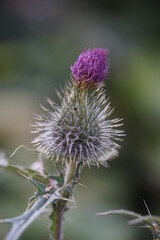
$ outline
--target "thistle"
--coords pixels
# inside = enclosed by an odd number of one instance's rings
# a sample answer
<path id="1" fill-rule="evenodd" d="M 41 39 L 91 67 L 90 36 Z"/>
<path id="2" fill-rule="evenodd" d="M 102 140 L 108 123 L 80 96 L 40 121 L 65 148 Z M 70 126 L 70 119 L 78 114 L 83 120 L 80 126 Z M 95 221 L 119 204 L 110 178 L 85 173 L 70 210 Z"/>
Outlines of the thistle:
<path id="1" fill-rule="evenodd" d="M 35 125 L 35 131 L 38 135 L 33 142 L 40 153 L 45 157 L 57 160 L 68 161 L 72 160 L 77 163 L 98 164 L 106 164 L 107 160 L 118 154 L 118 150 L 120 147 L 117 141 L 119 141 L 123 135 L 123 131 L 118 129 L 122 124 L 120 119 L 109 119 L 113 111 L 110 106 L 110 102 L 106 99 L 106 95 L 103 82 L 108 74 L 109 63 L 108 60 L 108 51 L 104 49 L 90 49 L 80 54 L 79 58 L 71 68 L 72 74 L 72 78 L 70 82 L 66 84 L 65 90 L 62 91 L 62 95 L 58 94 L 61 104 L 59 107 L 49 99 L 47 99 L 52 109 L 51 111 L 43 108 L 48 113 L 44 116 L 36 116 L 37 121 Z"/>
<path id="2" fill-rule="evenodd" d="M 65 172 L 64 183 L 66 185 L 73 182 L 71 189 L 78 180 L 79 170 L 79 166 L 87 164 L 90 166 L 92 164 L 99 166 L 98 164 L 107 165 L 107 160 L 118 154 L 119 145 L 118 142 L 124 134 L 123 130 L 116 129 L 122 125 L 120 118 L 110 119 L 110 116 L 113 111 L 110 106 L 110 102 L 106 98 L 106 94 L 103 83 L 108 74 L 109 63 L 108 58 L 108 50 L 102 49 L 89 49 L 83 52 L 82 52 L 73 66 L 71 64 L 71 81 L 66 84 L 65 90 L 62 90 L 62 94 L 58 93 L 58 95 L 61 105 L 56 105 L 49 97 L 47 100 L 53 110 L 42 108 L 46 111 L 46 115 L 36 116 L 37 121 L 34 125 L 35 129 L 34 133 L 38 133 L 38 135 L 33 141 L 36 148 L 45 158 L 50 158 L 56 161 L 60 160 L 66 164 Z M 55 211 L 56 213 L 56 228 L 55 240 L 61 240 L 62 238 L 61 232 L 62 214 L 65 210 L 65 202 L 59 202 Z M 70 196 L 68 192 L 64 192 L 62 196 L 66 198 Z"/>
<path id="3" fill-rule="evenodd" d="M 62 94 L 58 93 L 60 105 L 55 104 L 51 99 L 46 98 L 52 110 L 42 107 L 46 113 L 40 116 L 36 115 L 37 120 L 34 126 L 36 128 L 33 132 L 39 135 L 32 141 L 40 154 L 40 158 L 32 164 L 30 168 L 25 168 L 8 162 L 4 154 L 0 158 L 0 168 L 10 171 L 16 174 L 19 173 L 33 184 L 37 189 L 33 196 L 29 199 L 27 210 L 22 214 L 17 217 L 4 219 L 0 219 L 0 223 L 11 223 L 11 229 L 4 240 L 17 240 L 28 226 L 43 213 L 49 205 L 52 205 L 52 212 L 50 216 L 52 223 L 51 229 L 52 237 L 56 240 L 62 240 L 62 223 L 63 215 L 66 210 L 66 202 L 70 202 L 75 203 L 72 193 L 74 186 L 79 181 L 79 171 L 82 164 L 107 165 L 107 161 L 112 157 L 118 154 L 120 146 L 118 142 L 124 135 L 124 131 L 119 129 L 122 124 L 120 118 L 110 119 L 113 110 L 110 106 L 110 103 L 106 97 L 106 93 L 104 87 L 104 81 L 108 75 L 109 64 L 108 57 L 108 50 L 97 48 L 99 49 L 89 49 L 81 53 L 74 65 L 71 65 L 71 80 L 67 83 L 65 88 L 62 92 Z M 151 216 L 150 212 L 145 202 L 149 215 L 145 216 L 132 212 L 124 210 L 114 210 L 102 213 L 99 215 L 110 214 L 121 214 L 126 215 L 132 218 L 130 224 L 136 224 L 140 223 L 151 230 L 153 235 L 154 240 L 160 240 L 160 218 L 156 216 Z M 54 175 L 45 171 L 42 156 L 66 163 L 64 171 L 59 171 L 60 175 Z"/>
<path id="4" fill-rule="evenodd" d="M 107 165 L 107 160 L 118 154 L 119 145 L 118 142 L 124 134 L 123 130 L 118 129 L 122 124 L 120 119 L 110 119 L 113 110 L 110 106 L 110 103 L 106 97 L 106 93 L 104 87 L 104 81 L 108 74 L 109 65 L 108 56 L 108 50 L 99 49 L 90 49 L 81 53 L 74 65 L 71 68 L 71 79 L 66 85 L 62 93 L 58 93 L 60 104 L 55 104 L 51 99 L 46 98 L 50 105 L 51 110 L 44 108 L 45 113 L 40 116 L 36 115 L 35 129 L 33 132 L 38 135 L 33 141 L 33 143 L 40 154 L 40 159 L 29 168 L 25 168 L 9 164 L 8 162 L 4 164 L 4 160 L 0 163 L 0 167 L 19 173 L 33 184 L 38 190 L 29 200 L 27 211 L 18 217 L 0 220 L 0 222 L 7 222 L 13 224 L 5 240 L 17 240 L 28 226 L 50 205 L 52 205 L 52 213 L 50 216 L 52 223 L 51 229 L 52 237 L 56 240 L 62 240 L 62 223 L 63 215 L 66 210 L 66 201 L 71 201 L 74 184 L 78 183 L 80 167 L 86 164 L 103 165 Z M 42 156 L 48 158 L 65 163 L 65 169 L 61 171 L 59 176 L 47 172 L 44 168 Z"/>

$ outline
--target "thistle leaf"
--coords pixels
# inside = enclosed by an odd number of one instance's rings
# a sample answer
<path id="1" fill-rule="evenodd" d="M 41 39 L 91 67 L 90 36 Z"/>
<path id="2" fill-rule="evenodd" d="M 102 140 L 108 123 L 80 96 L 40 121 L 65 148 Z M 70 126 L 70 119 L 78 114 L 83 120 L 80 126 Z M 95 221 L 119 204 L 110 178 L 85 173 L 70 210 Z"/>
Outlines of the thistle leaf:
<path id="1" fill-rule="evenodd" d="M 142 224 L 149 229 L 150 229 L 153 235 L 153 239 L 155 240 L 159 240 L 160 238 L 160 217 L 151 215 L 147 215 L 143 216 L 132 211 L 129 211 L 121 209 L 122 210 L 112 210 L 105 212 L 100 213 L 96 213 L 96 215 L 123 215 L 128 217 L 132 219 L 127 222 L 131 225 L 138 224 Z"/>
<path id="2" fill-rule="evenodd" d="M 6 163 L 7 159 L 5 162 L 0 160 L 0 169 L 2 169 L 8 172 L 12 173 L 16 175 L 30 177 L 32 177 L 32 179 L 39 181 L 45 184 L 48 184 L 49 182 L 49 180 L 48 180 L 46 175 L 42 175 L 36 171 L 33 170 L 29 168 L 25 168 L 17 165 L 9 164 L 7 161 Z"/>
<path id="3" fill-rule="evenodd" d="M 25 230 L 35 219 L 39 217 L 39 215 L 43 213 L 48 206 L 48 205 L 53 204 L 56 200 L 61 199 L 65 200 L 62 198 L 60 193 L 61 189 L 57 189 L 53 194 L 44 195 L 40 196 L 30 209 L 26 212 L 19 216 L 14 218 L 4 219 L 0 220 L 0 223 L 11 223 L 12 225 L 11 229 L 5 239 L 6 240 L 17 240 Z"/>
<path id="4" fill-rule="evenodd" d="M 96 215 L 123 215 L 128 216 L 133 218 L 137 218 L 141 217 L 141 215 L 131 211 L 127 211 L 127 210 L 122 209 L 120 210 L 111 210 L 106 212 L 96 213 Z"/>
<path id="5" fill-rule="evenodd" d="M 45 194 L 46 192 L 45 188 L 46 190 L 46 185 L 32 178 L 29 179 L 34 186 L 38 189 L 38 193 L 41 194 Z"/>
<path id="6" fill-rule="evenodd" d="M 143 221 L 147 223 L 151 221 L 151 220 L 156 222 L 160 224 L 160 217 L 152 215 L 152 216 L 149 215 L 143 216 L 132 211 L 127 211 L 129 210 L 120 209 L 122 210 L 112 210 L 105 212 L 100 213 L 96 213 L 96 215 L 122 215 L 127 216 L 133 219 L 137 219 L 137 222 L 134 223 L 144 222 Z"/>
<path id="7" fill-rule="evenodd" d="M 52 175 L 48 176 L 49 179 L 56 180 L 58 184 L 57 184 L 60 188 L 64 183 L 64 177 L 61 171 L 59 171 L 59 175 Z"/>

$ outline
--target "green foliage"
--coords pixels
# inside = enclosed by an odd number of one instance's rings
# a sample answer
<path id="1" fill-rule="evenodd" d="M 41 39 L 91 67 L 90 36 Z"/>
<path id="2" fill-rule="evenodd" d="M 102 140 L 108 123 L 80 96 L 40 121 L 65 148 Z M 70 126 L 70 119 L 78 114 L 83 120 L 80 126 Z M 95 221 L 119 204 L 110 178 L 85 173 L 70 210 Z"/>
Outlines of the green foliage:
<path id="1" fill-rule="evenodd" d="M 27 168 L 20 166 L 11 164 L 10 165 L 6 159 L 2 159 L 1 157 L 0 162 L 0 169 L 5 170 L 7 172 L 12 173 L 16 175 L 21 175 L 26 177 L 27 178 L 31 179 L 31 178 L 40 182 L 47 185 L 48 183 L 49 185 L 49 178 L 48 180 L 47 175 L 43 175 L 38 172 L 33 170 L 34 169 L 28 168 Z"/>
<path id="2" fill-rule="evenodd" d="M 52 221 L 52 225 L 51 229 L 53 233 L 53 231 L 55 222 L 55 218 L 53 218 L 56 207 L 55 203 L 60 200 L 68 200 L 69 202 L 69 199 L 63 197 L 63 191 L 67 191 L 68 193 L 68 186 L 64 186 L 64 178 L 62 173 L 60 171 L 60 175 L 44 175 L 32 169 L 10 164 L 8 162 L 6 159 L 0 159 L 0 169 L 10 172 L 14 174 L 18 174 L 23 177 L 24 177 L 28 180 L 35 186 L 37 190 L 35 194 L 29 199 L 27 210 L 22 215 L 12 218 L 4 219 L 0 220 L 0 223 L 11 223 L 12 225 L 11 229 L 6 237 L 6 240 L 14 240 L 18 239 L 25 230 L 39 215 L 43 213 L 51 203 L 53 207 L 53 211 L 51 217 Z M 53 185 L 53 180 L 55 180 L 54 184 Z"/>
<path id="3" fill-rule="evenodd" d="M 59 176 L 57 176 L 53 175 L 55 176 L 51 175 L 47 178 L 54 180 L 58 181 L 57 182 L 57 186 L 61 187 L 62 186 L 64 185 L 64 177 L 61 171 L 59 171 Z"/>

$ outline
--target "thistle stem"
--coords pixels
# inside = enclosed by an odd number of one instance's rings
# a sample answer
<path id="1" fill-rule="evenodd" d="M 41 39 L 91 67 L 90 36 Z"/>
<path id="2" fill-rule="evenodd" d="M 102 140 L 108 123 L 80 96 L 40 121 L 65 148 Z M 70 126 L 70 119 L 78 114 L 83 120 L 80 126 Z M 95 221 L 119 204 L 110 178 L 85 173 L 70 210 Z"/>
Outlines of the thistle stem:
<path id="1" fill-rule="evenodd" d="M 59 202 L 57 205 L 56 210 L 55 225 L 56 223 L 55 230 L 55 240 L 62 240 L 62 223 L 63 213 L 63 209 L 62 202 Z"/>
<path id="2" fill-rule="evenodd" d="M 66 173 L 64 181 L 64 185 L 66 185 L 72 181 L 75 176 L 77 166 L 76 162 L 71 160 L 68 164 L 67 162 Z"/>
<path id="3" fill-rule="evenodd" d="M 66 206 L 66 202 L 64 201 L 59 201 L 56 207 L 55 227 L 55 240 L 61 240 L 63 239 L 62 232 L 62 224 L 63 216 Z M 70 182 L 76 178 L 77 178 L 78 174 L 77 171 L 79 171 L 79 167 L 76 163 L 76 162 L 71 160 L 69 163 L 67 163 L 65 175 L 64 181 L 64 185 L 66 185 L 70 183 Z M 69 193 L 68 191 L 64 191 L 62 195 L 63 197 L 68 198 L 70 194 Z M 71 186 L 71 190 L 72 190 L 74 186 L 74 182 Z"/>

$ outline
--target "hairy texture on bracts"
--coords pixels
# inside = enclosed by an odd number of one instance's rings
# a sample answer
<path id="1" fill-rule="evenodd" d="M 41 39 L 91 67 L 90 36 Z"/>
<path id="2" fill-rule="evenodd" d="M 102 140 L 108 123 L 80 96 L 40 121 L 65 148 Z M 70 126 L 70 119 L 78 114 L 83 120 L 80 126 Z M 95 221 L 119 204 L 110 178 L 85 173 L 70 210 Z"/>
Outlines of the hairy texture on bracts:
<path id="1" fill-rule="evenodd" d="M 118 129 L 122 124 L 118 118 L 110 120 L 110 116 L 112 111 L 110 104 L 106 98 L 104 89 L 102 85 L 93 88 L 93 86 L 84 86 L 73 81 L 73 83 L 68 83 L 62 96 L 59 94 L 61 105 L 59 106 L 54 103 L 49 99 L 48 101 L 52 108 L 52 110 L 43 109 L 47 112 L 46 115 L 38 116 L 35 125 L 35 129 L 34 133 L 38 133 L 38 135 L 33 142 L 40 153 L 45 157 L 65 161 L 72 159 L 79 163 L 81 162 L 89 164 L 98 164 L 100 163 L 105 164 L 107 160 L 118 153 L 119 146 L 117 142 L 123 134 L 123 131 Z"/>
<path id="2" fill-rule="evenodd" d="M 81 53 L 78 58 L 73 67 L 71 64 L 71 69 L 72 75 L 74 79 L 76 82 L 80 82 L 84 81 L 86 83 L 90 83 L 88 84 L 94 83 L 92 84 L 97 84 L 103 81 L 107 77 L 108 73 L 109 64 L 108 57 L 108 50 L 99 48 L 95 48 L 93 49 L 89 49 Z"/>

